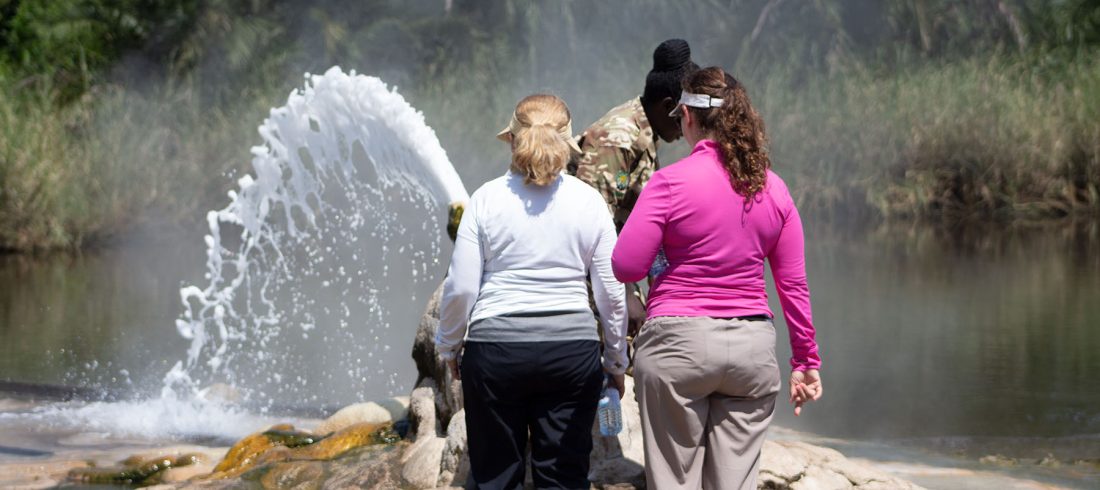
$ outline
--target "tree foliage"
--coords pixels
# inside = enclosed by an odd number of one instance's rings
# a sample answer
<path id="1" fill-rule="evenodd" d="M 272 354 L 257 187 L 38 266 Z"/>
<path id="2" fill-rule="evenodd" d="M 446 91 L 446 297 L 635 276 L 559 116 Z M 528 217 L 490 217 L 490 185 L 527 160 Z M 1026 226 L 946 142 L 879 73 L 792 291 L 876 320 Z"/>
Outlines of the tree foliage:
<path id="1" fill-rule="evenodd" d="M 331 64 L 356 62 L 401 84 L 438 73 L 440 69 L 473 63 L 476 56 L 492 56 L 522 68 L 531 77 L 539 76 L 564 54 L 583 58 L 586 38 L 621 43 L 624 50 L 651 49 L 650 34 L 656 30 L 678 31 L 696 37 L 702 52 L 716 53 L 739 69 L 782 61 L 811 69 L 828 69 L 838 63 L 897 63 L 911 60 L 964 57 L 991 51 L 1069 52 L 1100 43 L 1100 0 L 696 0 L 692 2 L 566 0 L 557 2 L 446 0 L 325 0 L 306 2 L 259 0 L 0 0 L 0 75 L 10 84 L 48 84 L 58 90 L 61 102 L 71 100 L 96 83 L 111 82 L 141 85 L 142 81 L 228 80 L 234 82 L 235 91 L 291 71 L 320 70 Z"/>

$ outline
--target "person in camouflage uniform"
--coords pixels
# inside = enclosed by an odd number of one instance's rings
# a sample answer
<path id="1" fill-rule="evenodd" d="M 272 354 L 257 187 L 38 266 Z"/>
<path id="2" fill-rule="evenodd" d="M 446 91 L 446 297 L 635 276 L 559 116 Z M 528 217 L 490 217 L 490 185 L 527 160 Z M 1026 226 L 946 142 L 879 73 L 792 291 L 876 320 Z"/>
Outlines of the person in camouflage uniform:
<path id="1" fill-rule="evenodd" d="M 581 136 L 579 142 L 582 152 L 576 162 L 576 176 L 599 191 L 608 205 L 617 229 L 621 229 L 645 185 L 658 167 L 656 135 L 645 113 L 640 97 L 636 97 L 611 110 L 587 129 Z"/>
<path id="2" fill-rule="evenodd" d="M 682 136 L 679 121 L 668 114 L 676 107 L 681 90 L 681 82 L 685 75 L 699 67 L 691 61 L 689 43 L 680 39 L 670 39 L 660 44 L 654 52 L 654 66 L 647 76 L 643 94 L 612 109 L 585 130 L 577 139 L 582 152 L 569 166 L 569 172 L 599 191 L 608 205 L 617 228 L 620 232 L 643 189 L 659 166 L 657 150 L 658 138 L 667 142 L 675 141 Z M 630 335 L 635 334 L 645 320 L 645 311 L 637 285 L 630 285 L 627 297 L 630 321 Z"/>

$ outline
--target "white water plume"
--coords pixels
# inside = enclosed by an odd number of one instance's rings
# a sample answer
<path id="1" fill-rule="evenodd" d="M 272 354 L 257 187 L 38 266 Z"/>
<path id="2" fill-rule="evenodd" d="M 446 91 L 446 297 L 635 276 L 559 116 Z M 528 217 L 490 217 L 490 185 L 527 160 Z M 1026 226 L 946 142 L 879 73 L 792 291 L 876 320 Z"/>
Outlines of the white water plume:
<path id="1" fill-rule="evenodd" d="M 186 357 L 165 376 L 164 397 L 194 395 L 200 387 L 220 382 L 235 387 L 246 401 L 261 404 L 315 405 L 352 402 L 367 387 L 387 386 L 389 395 L 398 386 L 398 373 L 385 362 L 392 338 L 412 338 L 422 303 L 438 277 L 447 205 L 468 199 L 465 189 L 434 134 L 417 111 L 379 79 L 331 68 L 323 75 L 307 75 L 304 87 L 289 94 L 286 105 L 272 110 L 259 129 L 263 144 L 252 149 L 253 174 L 241 178 L 226 207 L 208 214 L 206 286 L 185 286 L 180 292 L 185 311 L 175 326 L 190 343 Z M 400 325 L 409 329 L 388 335 L 396 302 L 404 302 Z"/>

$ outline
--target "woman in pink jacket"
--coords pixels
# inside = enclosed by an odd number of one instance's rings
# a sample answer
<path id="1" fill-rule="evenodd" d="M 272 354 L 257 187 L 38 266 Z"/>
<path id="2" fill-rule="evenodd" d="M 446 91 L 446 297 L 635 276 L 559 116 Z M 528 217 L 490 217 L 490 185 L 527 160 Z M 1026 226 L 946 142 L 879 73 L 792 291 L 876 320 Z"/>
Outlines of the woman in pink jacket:
<path id="1" fill-rule="evenodd" d="M 792 351 L 790 399 L 799 415 L 803 402 L 820 398 L 823 390 L 818 369 L 820 365 L 805 271 L 803 232 L 800 218 L 785 183 L 770 170 L 762 119 L 751 106 L 744 87 L 718 67 L 701 69 L 685 79 L 679 105 L 673 115 L 680 116 L 684 136 L 694 148 L 689 156 L 654 173 L 622 231 L 611 261 L 616 277 L 624 283 L 645 278 L 659 251 L 664 250 L 668 266 L 658 274 L 650 291 L 647 320 L 635 342 L 636 394 L 641 407 L 648 488 L 754 489 L 760 452 L 781 384 L 775 349 L 775 333 L 765 287 L 764 262 L 769 261 L 790 334 Z"/>

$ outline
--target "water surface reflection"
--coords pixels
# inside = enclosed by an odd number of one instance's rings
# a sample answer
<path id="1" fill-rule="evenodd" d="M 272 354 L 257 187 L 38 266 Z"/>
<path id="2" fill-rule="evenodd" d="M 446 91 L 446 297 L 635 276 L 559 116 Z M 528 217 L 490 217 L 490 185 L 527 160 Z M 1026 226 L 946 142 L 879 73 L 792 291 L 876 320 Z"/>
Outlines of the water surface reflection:
<path id="1" fill-rule="evenodd" d="M 959 438 L 1003 438 L 1004 446 L 1027 446 L 1015 438 L 1076 436 L 1076 458 L 1100 458 L 1096 436 L 1100 429 L 1100 293 L 1100 234 L 1096 223 L 1037 227 L 938 229 L 917 226 L 838 231 L 822 227 L 807 229 L 810 282 L 825 365 L 826 397 L 797 420 L 786 405 L 779 407 L 779 424 L 831 436 L 869 438 L 933 438 L 949 448 Z M 149 394 L 159 391 L 162 375 L 183 356 L 187 345 L 177 334 L 173 323 L 180 313 L 179 285 L 201 283 L 202 245 L 185 241 L 159 242 L 73 256 L 0 257 L 0 380 L 84 386 L 115 392 Z M 397 275 L 392 300 L 393 328 L 385 331 L 386 365 L 399 374 L 399 386 L 372 385 L 370 380 L 347 380 L 347 391 L 322 398 L 333 404 L 406 390 L 415 377 L 409 353 L 417 319 L 434 281 L 405 286 Z M 785 351 L 784 329 L 780 321 L 780 350 Z M 445 260 L 430 273 L 440 275 Z"/>
<path id="2" fill-rule="evenodd" d="M 809 277 L 825 365 L 826 397 L 804 417 L 796 420 L 784 406 L 779 418 L 782 424 L 829 435 L 848 437 L 1027 437 L 1094 436 L 1100 428 L 1100 328 L 1100 244 L 1097 222 L 1054 226 L 999 228 L 992 226 L 951 229 L 919 227 L 885 227 L 869 232 L 807 229 Z M 1092 458 L 1100 457 L 1091 443 Z"/>

